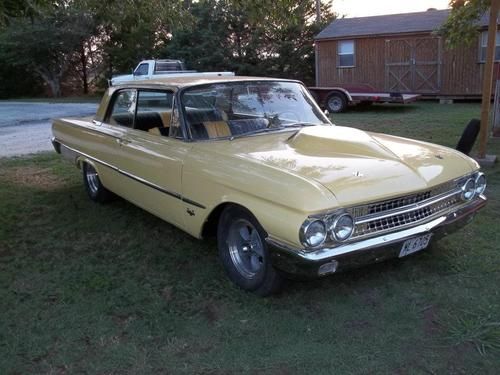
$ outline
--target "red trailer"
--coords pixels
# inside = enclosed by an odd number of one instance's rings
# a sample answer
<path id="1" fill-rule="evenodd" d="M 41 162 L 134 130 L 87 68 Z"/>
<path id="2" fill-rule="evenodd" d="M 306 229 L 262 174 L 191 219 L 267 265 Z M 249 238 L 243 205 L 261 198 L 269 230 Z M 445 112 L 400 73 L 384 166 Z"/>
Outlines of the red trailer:
<path id="1" fill-rule="evenodd" d="M 365 84 L 357 85 L 343 85 L 332 87 L 309 87 L 310 92 L 320 106 L 326 109 L 330 112 L 335 113 L 343 112 L 348 106 L 361 105 L 369 105 L 373 103 L 392 103 L 405 104 L 416 101 L 420 95 L 416 94 L 404 94 L 397 92 L 377 92 L 371 85 Z"/>

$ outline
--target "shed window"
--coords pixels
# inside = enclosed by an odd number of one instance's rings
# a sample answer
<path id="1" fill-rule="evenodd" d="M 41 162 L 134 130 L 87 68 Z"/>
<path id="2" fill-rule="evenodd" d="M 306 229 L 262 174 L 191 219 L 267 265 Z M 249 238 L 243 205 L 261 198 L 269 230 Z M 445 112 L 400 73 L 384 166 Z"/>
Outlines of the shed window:
<path id="1" fill-rule="evenodd" d="M 338 62 L 337 67 L 352 67 L 355 65 L 354 50 L 354 40 L 344 40 L 338 42 Z"/>
<path id="2" fill-rule="evenodd" d="M 487 49 L 488 32 L 486 31 L 485 31 L 481 33 L 480 50 L 480 62 L 485 62 L 486 59 Z M 495 61 L 500 61 L 500 32 L 498 31 L 497 30 L 496 38 L 495 59 Z"/>

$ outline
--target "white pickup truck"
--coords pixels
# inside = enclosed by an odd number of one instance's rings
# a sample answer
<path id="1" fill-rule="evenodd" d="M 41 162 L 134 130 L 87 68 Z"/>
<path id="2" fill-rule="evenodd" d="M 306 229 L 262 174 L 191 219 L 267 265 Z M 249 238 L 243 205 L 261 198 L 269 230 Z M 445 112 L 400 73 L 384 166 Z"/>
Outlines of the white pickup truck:
<path id="1" fill-rule="evenodd" d="M 178 74 L 182 74 L 182 76 L 196 76 L 200 74 L 214 76 L 234 76 L 234 72 L 209 72 L 199 73 L 194 70 L 186 70 L 184 64 L 179 60 L 164 59 L 166 60 L 142 60 L 133 71 L 132 74 L 115 76 L 109 82 L 110 86 L 113 86 L 137 80 L 145 80 L 155 78 L 161 76 L 172 76 Z"/>

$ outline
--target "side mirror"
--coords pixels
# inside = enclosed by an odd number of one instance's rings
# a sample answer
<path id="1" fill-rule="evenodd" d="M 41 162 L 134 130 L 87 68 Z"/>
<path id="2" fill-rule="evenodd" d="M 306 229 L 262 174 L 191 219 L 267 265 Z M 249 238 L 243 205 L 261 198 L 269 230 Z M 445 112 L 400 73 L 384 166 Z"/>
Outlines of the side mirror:
<path id="1" fill-rule="evenodd" d="M 135 71 L 134 70 L 134 69 L 131 70 L 132 74 L 132 75 L 136 76 L 137 75 Z"/>
<path id="2" fill-rule="evenodd" d="M 329 117 L 329 111 L 325 109 L 324 112 L 325 116 L 328 117 Z"/>

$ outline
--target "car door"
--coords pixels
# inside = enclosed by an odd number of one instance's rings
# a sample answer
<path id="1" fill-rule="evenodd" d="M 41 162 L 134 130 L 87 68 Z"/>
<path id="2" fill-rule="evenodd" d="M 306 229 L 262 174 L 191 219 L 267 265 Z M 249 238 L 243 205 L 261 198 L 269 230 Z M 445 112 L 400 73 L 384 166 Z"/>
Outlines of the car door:
<path id="1" fill-rule="evenodd" d="M 93 163 L 99 174 L 100 179 L 105 186 L 112 191 L 120 195 L 120 190 L 123 185 L 123 177 L 118 170 L 120 145 L 120 141 L 126 133 L 127 128 L 133 127 L 137 90 L 129 89 L 119 90 L 113 94 L 108 107 L 108 117 L 109 121 L 93 121 L 85 126 L 84 130 L 74 134 L 72 138 L 67 140 L 70 146 L 73 145 L 79 153 L 87 157 L 88 160 Z"/>
<path id="2" fill-rule="evenodd" d="M 123 196 L 132 202 L 171 223 L 182 228 L 184 227 L 185 208 L 183 208 L 181 178 L 183 161 L 192 146 L 181 138 L 174 137 L 169 134 L 173 109 L 173 91 L 163 90 L 145 90 L 140 89 L 137 93 L 134 119 L 132 127 L 126 127 L 117 143 L 118 147 L 116 164 L 121 174 L 127 178 L 126 185 L 121 188 Z"/>

